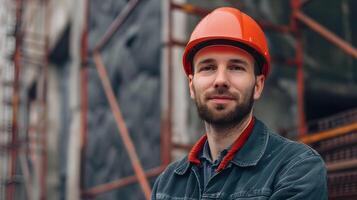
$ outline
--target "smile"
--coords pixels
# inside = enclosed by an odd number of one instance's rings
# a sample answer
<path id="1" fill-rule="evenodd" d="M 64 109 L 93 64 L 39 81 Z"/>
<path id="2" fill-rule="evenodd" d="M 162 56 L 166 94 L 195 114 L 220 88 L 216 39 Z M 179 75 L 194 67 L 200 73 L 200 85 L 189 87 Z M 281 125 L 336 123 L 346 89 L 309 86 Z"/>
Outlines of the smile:
<path id="1" fill-rule="evenodd" d="M 235 99 L 229 96 L 213 96 L 209 98 L 208 99 L 208 100 L 214 103 L 221 104 L 227 103 L 232 101 Z"/>

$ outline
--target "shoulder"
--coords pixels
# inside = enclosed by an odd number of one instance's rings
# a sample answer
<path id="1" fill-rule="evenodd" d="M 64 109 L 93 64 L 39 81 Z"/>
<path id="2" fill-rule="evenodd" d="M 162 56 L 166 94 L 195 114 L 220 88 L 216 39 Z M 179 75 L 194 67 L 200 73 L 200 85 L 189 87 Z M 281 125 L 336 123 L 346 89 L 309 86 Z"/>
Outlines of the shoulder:
<path id="1" fill-rule="evenodd" d="M 296 156 L 301 159 L 301 158 L 314 156 L 319 157 L 321 157 L 318 152 L 309 146 L 303 143 L 296 141 L 291 140 L 287 138 L 281 136 L 275 133 L 269 131 L 269 147 L 270 145 L 272 151 L 278 151 L 283 152 L 288 155 L 291 156 Z"/>
<path id="2" fill-rule="evenodd" d="M 320 155 L 313 149 L 307 145 L 299 142 L 293 141 L 271 132 L 269 144 L 271 145 L 270 149 L 270 153 L 274 154 L 273 159 L 272 159 L 277 168 L 276 174 L 274 180 L 274 193 L 271 199 L 327 199 L 327 172 L 325 164 Z M 300 191 L 300 187 L 305 189 Z"/>
<path id="3" fill-rule="evenodd" d="M 275 191 L 273 199 L 289 199 L 293 197 L 299 199 L 327 199 L 327 172 L 325 164 L 320 155 L 313 149 L 309 146 L 305 144 L 285 138 L 279 135 L 269 131 L 269 141 L 264 161 L 271 164 L 269 165 L 275 166 L 276 171 L 274 181 L 274 185 Z M 298 193 L 294 192 L 303 186 L 305 190 Z"/>
<path id="4" fill-rule="evenodd" d="M 258 120 L 257 121 L 256 125 L 257 124 L 256 128 L 258 131 L 264 133 L 259 135 L 265 135 L 267 139 L 266 148 L 264 149 L 265 153 L 265 155 L 269 155 L 269 157 L 280 154 L 281 153 L 280 157 L 281 156 L 283 155 L 287 157 L 294 157 L 298 156 L 302 157 L 307 156 L 313 156 L 320 157 L 320 155 L 313 149 L 309 146 L 300 142 L 291 140 L 280 135 L 269 129 L 262 121 Z"/>
<path id="5" fill-rule="evenodd" d="M 322 158 L 316 150 L 307 145 L 297 141 L 293 141 L 289 139 L 283 137 L 275 133 L 270 132 L 270 136 L 269 138 L 267 154 L 274 154 L 274 157 L 279 158 L 280 162 L 282 165 L 281 172 L 280 174 L 290 173 L 292 171 L 299 169 L 302 171 L 309 169 L 317 170 L 322 173 L 326 173 L 326 169 L 325 164 Z"/>
<path id="6" fill-rule="evenodd" d="M 188 161 L 187 156 L 186 156 L 182 158 L 169 164 L 165 169 L 159 176 L 156 181 L 157 184 L 161 184 L 163 181 L 164 180 L 168 180 L 169 177 L 174 176 L 175 173 L 180 174 L 184 172 L 185 172 L 186 168 L 189 166 L 189 162 Z"/>

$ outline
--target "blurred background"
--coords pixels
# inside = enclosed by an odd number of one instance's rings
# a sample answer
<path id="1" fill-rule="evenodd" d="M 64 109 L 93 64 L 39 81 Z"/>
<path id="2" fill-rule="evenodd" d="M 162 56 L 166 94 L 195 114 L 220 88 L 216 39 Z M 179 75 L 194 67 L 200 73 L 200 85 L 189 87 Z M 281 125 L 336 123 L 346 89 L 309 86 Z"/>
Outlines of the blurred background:
<path id="1" fill-rule="evenodd" d="M 267 81 L 262 99 L 255 104 L 255 115 L 267 124 L 271 129 L 288 138 L 301 141 L 313 147 L 324 157 L 328 171 L 329 199 L 334 200 L 357 200 L 357 1 L 347 0 L 132 0 L 0 0 L 0 200 L 71 200 L 88 199 L 103 200 L 122 199 L 129 200 L 148 199 L 155 179 L 169 163 L 184 156 L 193 144 L 204 132 L 202 123 L 196 113 L 195 107 L 188 94 L 187 80 L 183 73 L 181 59 L 183 49 L 194 26 L 203 16 L 216 7 L 229 6 L 239 8 L 257 20 L 265 30 L 272 56 L 273 71 Z"/>

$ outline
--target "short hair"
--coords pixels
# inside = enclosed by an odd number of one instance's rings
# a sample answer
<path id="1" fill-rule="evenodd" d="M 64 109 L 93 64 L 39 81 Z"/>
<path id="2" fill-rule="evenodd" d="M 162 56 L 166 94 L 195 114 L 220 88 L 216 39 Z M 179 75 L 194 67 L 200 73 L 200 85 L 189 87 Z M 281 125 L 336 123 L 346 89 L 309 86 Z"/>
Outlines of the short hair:
<path id="1" fill-rule="evenodd" d="M 263 68 L 260 63 L 259 63 L 256 61 L 254 61 L 254 72 L 255 76 L 258 76 L 262 74 L 262 68 Z"/>

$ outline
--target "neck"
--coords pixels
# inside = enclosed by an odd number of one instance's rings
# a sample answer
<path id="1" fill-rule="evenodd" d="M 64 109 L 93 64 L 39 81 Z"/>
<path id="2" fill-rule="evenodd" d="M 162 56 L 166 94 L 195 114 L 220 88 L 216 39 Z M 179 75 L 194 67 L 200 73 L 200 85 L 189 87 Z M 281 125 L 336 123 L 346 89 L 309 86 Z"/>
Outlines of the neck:
<path id="1" fill-rule="evenodd" d="M 213 161 L 217 159 L 220 152 L 232 145 L 234 141 L 238 138 L 248 125 L 252 118 L 252 112 L 249 113 L 249 114 L 238 123 L 233 125 L 224 127 L 218 126 L 212 125 L 214 124 L 205 123 L 205 126 L 207 134 L 207 139 L 209 144 L 211 156 Z"/>

